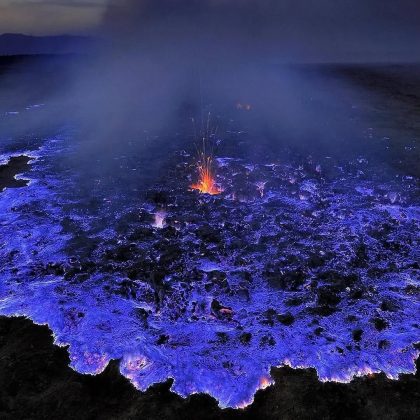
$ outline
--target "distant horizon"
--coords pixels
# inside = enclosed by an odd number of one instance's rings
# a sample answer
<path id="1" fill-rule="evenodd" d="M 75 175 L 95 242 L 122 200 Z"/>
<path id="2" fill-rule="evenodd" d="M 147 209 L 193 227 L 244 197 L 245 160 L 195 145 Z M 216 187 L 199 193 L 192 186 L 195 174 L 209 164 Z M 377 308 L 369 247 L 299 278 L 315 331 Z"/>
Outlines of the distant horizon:
<path id="1" fill-rule="evenodd" d="M 96 41 L 93 37 L 65 34 L 41 36 L 18 33 L 11 33 L 10 32 L 0 34 L 0 56 L 4 57 L 15 56 L 48 55 L 76 54 L 89 52 L 88 51 Z"/>
<path id="2" fill-rule="evenodd" d="M 21 32 L 1 32 L 0 36 L 10 35 L 17 36 L 15 35 L 21 36 L 39 38 L 63 37 L 85 38 L 94 38 L 98 36 L 93 35 L 89 35 L 65 33 L 65 32 L 61 33 L 46 35 L 40 35 Z"/>
<path id="3" fill-rule="evenodd" d="M 287 66 L 313 65 L 330 66 L 362 66 L 366 65 L 371 66 L 385 66 L 402 65 L 406 66 L 415 65 L 420 65 L 420 58 L 417 60 L 393 60 L 374 60 L 370 61 L 364 60 L 357 60 L 355 59 L 347 61 L 321 61 L 323 60 L 315 61 L 305 61 L 301 60 L 280 61 L 276 64 Z M 4 36 L 19 36 L 36 39 L 61 38 L 66 38 L 82 40 L 94 40 L 100 38 L 96 36 L 67 34 L 65 33 L 53 35 L 33 35 L 21 33 L 13 33 L 8 32 L 4 33 L 0 33 L 0 38 Z M 0 58 L 19 56 L 53 56 L 72 55 L 79 52 L 47 52 L 25 53 L 18 52 L 14 53 L 3 53 L 1 49 L 1 43 L 0 46 Z"/>
<path id="4" fill-rule="evenodd" d="M 283 65 L 326 65 L 324 66 L 333 65 L 331 66 L 338 65 L 349 66 L 368 65 L 372 66 L 379 65 L 420 65 L 420 58 L 417 60 L 381 60 L 374 60 L 370 61 L 364 60 L 358 60 L 353 58 L 353 60 L 345 61 L 332 61 L 324 60 L 305 61 L 301 60 L 279 61 L 278 64 Z M 96 40 L 101 38 L 96 35 L 81 35 L 65 33 L 59 33 L 52 35 L 33 35 L 25 33 L 20 33 L 7 32 L 3 33 L 0 33 L 0 38 L 6 36 L 18 36 L 43 40 L 48 39 L 67 38 L 81 40 Z M 30 53 L 32 52 L 24 53 L 20 52 L 12 53 L 3 53 L 1 43 L 0 46 L 0 58 L 18 56 L 39 56 L 64 55 L 77 53 L 77 51 L 63 52 L 58 51 L 54 52 L 42 52 Z"/>

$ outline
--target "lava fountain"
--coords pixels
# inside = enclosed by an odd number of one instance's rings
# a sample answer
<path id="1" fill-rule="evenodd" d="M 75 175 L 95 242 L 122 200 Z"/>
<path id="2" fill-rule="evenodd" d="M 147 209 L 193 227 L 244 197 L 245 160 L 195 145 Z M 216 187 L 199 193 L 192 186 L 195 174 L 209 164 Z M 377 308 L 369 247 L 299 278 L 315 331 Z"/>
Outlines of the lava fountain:
<path id="1" fill-rule="evenodd" d="M 200 157 L 197 163 L 198 170 L 199 174 L 199 180 L 196 184 L 192 184 L 191 187 L 194 190 L 198 190 L 200 193 L 205 194 L 216 195 L 221 193 L 222 191 L 216 184 L 212 157 L 207 155 L 203 152 Z"/>
<path id="2" fill-rule="evenodd" d="M 208 120 L 206 133 L 202 137 L 202 142 L 200 147 L 197 147 L 197 166 L 199 177 L 198 182 L 190 186 L 191 189 L 196 190 L 203 194 L 218 195 L 223 191 L 216 183 L 213 159 L 213 153 L 211 139 L 214 137 L 215 133 L 210 133 L 209 124 L 209 118 Z"/>

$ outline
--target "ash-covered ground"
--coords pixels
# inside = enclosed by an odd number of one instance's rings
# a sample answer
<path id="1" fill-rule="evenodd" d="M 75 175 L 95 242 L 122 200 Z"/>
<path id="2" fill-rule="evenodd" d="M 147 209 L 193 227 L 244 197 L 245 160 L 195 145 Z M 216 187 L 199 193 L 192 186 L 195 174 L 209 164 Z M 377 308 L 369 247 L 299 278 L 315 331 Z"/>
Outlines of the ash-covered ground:
<path id="1" fill-rule="evenodd" d="M 320 381 L 350 382 L 352 378 L 381 372 L 396 381 L 400 374 L 414 373 L 419 341 L 419 192 L 415 166 L 405 165 L 400 157 L 417 147 L 414 139 L 403 145 L 401 155 L 392 154 L 394 165 L 374 158 L 386 149 L 400 147 L 371 128 L 365 132 L 366 153 L 321 153 L 306 153 L 292 145 L 272 149 L 269 142 L 229 126 L 217 138 L 215 169 L 222 194 L 211 196 L 190 190 L 197 177 L 193 142 L 186 133 L 163 140 L 148 136 L 149 154 L 139 154 L 129 138 L 123 154 L 114 154 L 112 170 L 102 171 L 100 158 L 91 153 L 91 170 L 82 170 L 75 163 L 79 152 L 74 127 L 62 127 L 53 135 L 10 142 L 3 150 L 0 185 L 7 188 L 0 195 L 1 232 L 0 265 L 0 314 L 8 316 L 24 316 L 51 329 L 56 345 L 68 346 L 71 367 L 82 374 L 100 374 L 112 360 L 119 360 L 119 371 L 141 391 L 172 377 L 172 390 L 184 398 L 199 392 L 213 396 L 221 407 L 245 407 L 252 402 L 256 391 L 273 383 L 270 372 L 273 367 L 314 368 Z M 22 113 L 42 112 L 44 104 L 28 105 Z M 16 111 L 3 114 L 4 119 L 20 118 Z M 162 143 L 171 145 L 162 153 Z"/>

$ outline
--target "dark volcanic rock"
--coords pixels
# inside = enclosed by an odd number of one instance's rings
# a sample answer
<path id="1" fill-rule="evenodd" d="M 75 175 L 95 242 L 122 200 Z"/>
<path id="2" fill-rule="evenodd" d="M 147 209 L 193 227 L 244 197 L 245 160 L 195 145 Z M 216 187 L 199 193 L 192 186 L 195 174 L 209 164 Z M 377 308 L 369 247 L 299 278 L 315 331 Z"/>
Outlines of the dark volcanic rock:
<path id="1" fill-rule="evenodd" d="M 241 343 L 245 345 L 249 344 L 250 343 L 252 338 L 252 334 L 248 332 L 244 332 L 246 333 L 242 333 L 239 338 Z"/>
<path id="2" fill-rule="evenodd" d="M 208 225 L 203 225 L 198 228 L 196 232 L 197 236 L 203 241 L 217 243 L 221 241 L 221 236 L 219 232 L 214 228 Z"/>
<path id="3" fill-rule="evenodd" d="M 0 192 L 7 188 L 17 188 L 26 186 L 29 182 L 28 180 L 20 179 L 16 179 L 15 176 L 22 173 L 27 172 L 31 169 L 29 163 L 31 160 L 31 158 L 27 156 L 19 156 L 15 157 L 12 157 L 7 164 L 0 165 Z"/>
<path id="4" fill-rule="evenodd" d="M 338 304 L 341 300 L 339 293 L 336 289 L 336 288 L 325 286 L 318 288 L 317 293 L 318 298 L 317 299 L 319 305 L 324 306 L 334 306 Z"/>
<path id="5" fill-rule="evenodd" d="M 377 317 L 378 318 L 375 318 L 371 321 L 373 322 L 376 329 L 376 330 L 381 331 L 385 329 L 389 326 L 389 323 L 385 320 L 381 318 Z"/>
<path id="6" fill-rule="evenodd" d="M 317 306 L 313 308 L 308 309 L 311 314 L 323 316 L 329 316 L 336 312 L 337 310 L 337 308 L 329 306 Z"/>
<path id="7" fill-rule="evenodd" d="M 269 263 L 264 272 L 264 276 L 268 282 L 271 287 L 286 290 L 296 291 L 304 284 L 306 276 L 304 272 L 299 270 L 293 271 L 288 271 L 284 272 L 278 268 L 272 267 L 272 263 Z"/>
<path id="8" fill-rule="evenodd" d="M 288 326 L 289 326 L 293 324 L 295 319 L 293 315 L 289 313 L 285 313 L 287 314 L 279 314 L 277 317 L 277 318 L 283 325 Z"/>
<path id="9" fill-rule="evenodd" d="M 386 300 L 383 300 L 380 306 L 380 309 L 383 311 L 395 312 L 399 310 L 399 305 L 395 301 L 388 299 L 384 299 Z"/>
<path id="10" fill-rule="evenodd" d="M 361 329 L 356 329 L 352 331 L 352 334 L 353 340 L 359 342 L 361 339 L 363 334 L 363 330 Z"/>

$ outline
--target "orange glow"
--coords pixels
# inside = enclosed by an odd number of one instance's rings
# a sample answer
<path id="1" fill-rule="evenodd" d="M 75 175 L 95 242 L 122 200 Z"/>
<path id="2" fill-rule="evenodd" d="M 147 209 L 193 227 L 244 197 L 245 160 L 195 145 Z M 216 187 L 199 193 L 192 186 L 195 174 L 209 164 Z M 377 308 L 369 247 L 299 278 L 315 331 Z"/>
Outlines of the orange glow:
<path id="1" fill-rule="evenodd" d="M 252 107 L 252 105 L 251 104 L 243 103 L 237 103 L 236 106 L 237 109 L 240 110 L 251 111 Z"/>
<path id="2" fill-rule="evenodd" d="M 207 122 L 205 128 L 203 122 L 200 134 L 201 138 L 201 146 L 196 143 L 197 153 L 197 166 L 199 177 L 198 182 L 191 185 L 190 188 L 198 191 L 203 194 L 217 195 L 224 191 L 216 184 L 215 173 L 213 162 L 213 150 L 214 140 L 217 128 L 211 130 L 211 116 L 208 112 Z M 194 132 L 195 130 L 195 121 L 193 118 Z"/>
<path id="3" fill-rule="evenodd" d="M 191 185 L 191 188 L 198 191 L 203 194 L 218 195 L 223 191 L 216 184 L 214 171 L 213 168 L 212 159 L 210 156 L 206 156 L 205 152 L 202 152 L 197 165 L 199 174 L 199 181 L 195 184 Z"/>
<path id="4" fill-rule="evenodd" d="M 263 377 L 260 379 L 260 383 L 259 385 L 260 389 L 265 389 L 270 386 L 271 386 L 272 382 L 269 378 L 265 377 Z"/>

